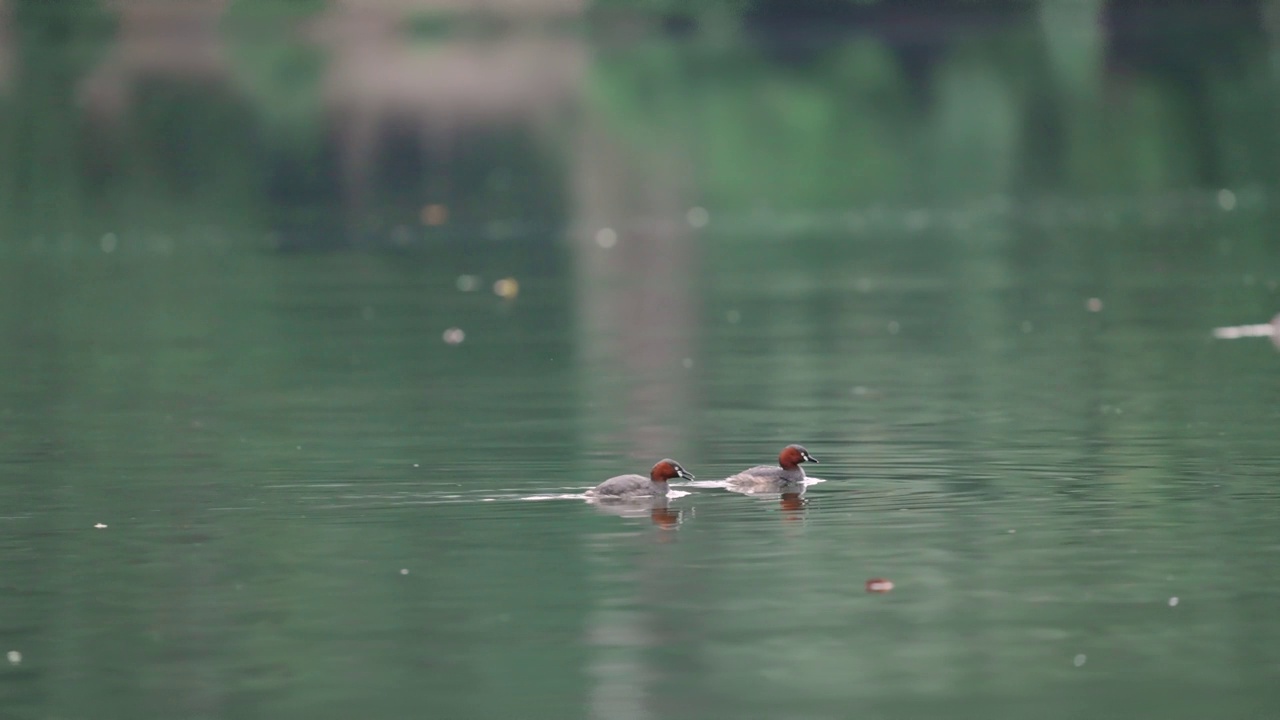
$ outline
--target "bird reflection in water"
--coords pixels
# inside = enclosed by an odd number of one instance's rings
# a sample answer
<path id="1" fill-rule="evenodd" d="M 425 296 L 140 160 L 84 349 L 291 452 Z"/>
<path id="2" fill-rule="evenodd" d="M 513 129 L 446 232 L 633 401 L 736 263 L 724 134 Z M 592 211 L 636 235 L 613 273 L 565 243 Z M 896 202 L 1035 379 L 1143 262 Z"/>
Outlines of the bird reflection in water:
<path id="1" fill-rule="evenodd" d="M 597 499 L 588 502 L 598 510 L 605 514 L 631 518 L 649 517 L 652 523 L 659 528 L 676 530 L 682 521 L 682 511 L 677 508 L 670 507 L 670 498 L 666 496 L 652 496 L 625 500 L 613 500 Z"/>
<path id="2" fill-rule="evenodd" d="M 793 521 L 803 519 L 809 501 L 802 490 L 797 492 L 785 492 L 780 495 L 779 506 L 782 512 L 782 519 Z"/>

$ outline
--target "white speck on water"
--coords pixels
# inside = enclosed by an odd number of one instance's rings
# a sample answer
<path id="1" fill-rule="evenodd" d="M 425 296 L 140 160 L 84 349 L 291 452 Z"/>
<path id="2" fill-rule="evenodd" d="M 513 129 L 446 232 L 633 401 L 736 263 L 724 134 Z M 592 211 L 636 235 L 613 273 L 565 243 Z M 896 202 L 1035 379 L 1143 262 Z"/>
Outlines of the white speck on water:
<path id="1" fill-rule="evenodd" d="M 420 467 L 419 463 L 414 463 L 413 466 L 414 468 L 418 468 Z"/>
<path id="2" fill-rule="evenodd" d="M 726 313 L 726 320 L 731 324 L 736 324 L 740 322 L 741 316 L 739 311 L 735 310 L 731 310 Z"/>
<path id="3" fill-rule="evenodd" d="M 692 368 L 694 363 L 693 359 L 687 357 L 682 360 L 682 366 L 687 369 Z"/>
<path id="4" fill-rule="evenodd" d="M 859 385 L 854 387 L 852 391 L 854 395 L 860 396 L 865 395 L 869 392 L 867 387 Z"/>
<path id="5" fill-rule="evenodd" d="M 16 650 L 11 650 L 7 652 L 7 658 L 10 663 L 14 665 L 19 664 L 22 660 L 22 653 Z"/>
<path id="6" fill-rule="evenodd" d="M 493 502 L 497 499 L 493 498 L 482 498 L 481 501 L 484 502 Z"/>
<path id="7" fill-rule="evenodd" d="M 1073 658 L 1073 663 L 1075 667 L 1080 667 L 1084 665 L 1087 659 L 1086 654 L 1078 654 Z"/>
<path id="8" fill-rule="evenodd" d="M 1169 598 L 1168 602 L 1168 606 L 1172 608 L 1172 607 L 1176 607 L 1179 603 L 1179 598 L 1176 596 L 1174 596 Z"/>
<path id="9" fill-rule="evenodd" d="M 108 525 L 103 523 L 96 523 L 93 528 L 100 529 L 104 529 L 108 528 Z"/>
<path id="10" fill-rule="evenodd" d="M 407 568 L 403 568 L 399 571 L 401 575 L 407 575 L 409 574 L 409 570 Z"/>
<path id="11" fill-rule="evenodd" d="M 1103 308 L 1103 303 L 1101 299 L 1095 297 L 1093 298 L 1089 298 L 1086 302 L 1086 307 L 1089 312 L 1100 312 Z"/>
<path id="12" fill-rule="evenodd" d="M 690 227 L 699 228 L 705 227 L 709 222 L 709 213 L 705 208 L 699 207 L 694 207 L 689 209 L 685 216 Z"/>
<path id="13" fill-rule="evenodd" d="M 1236 206 L 1237 201 L 1235 193 L 1229 189 L 1224 188 L 1218 191 L 1217 196 L 1217 202 L 1220 208 L 1225 211 L 1232 211 Z"/>
<path id="14" fill-rule="evenodd" d="M 899 333 L 900 329 L 900 324 L 896 321 L 890 321 L 887 327 L 888 331 L 891 335 L 895 335 Z"/>
<path id="15" fill-rule="evenodd" d="M 1009 529 L 1008 532 L 1008 534 L 1016 534 L 1016 529 Z"/>
<path id="16" fill-rule="evenodd" d="M 113 233 L 105 233 L 100 240 L 100 246 L 103 253 L 109 254 L 115 251 L 118 245 L 118 237 Z"/>
<path id="17" fill-rule="evenodd" d="M 477 290 L 481 284 L 481 279 L 475 275 L 464 274 L 458 276 L 455 283 L 458 290 L 464 292 L 472 292 Z"/>
<path id="18" fill-rule="evenodd" d="M 297 450 L 301 451 L 302 449 L 302 445 L 297 445 L 296 448 Z"/>
<path id="19" fill-rule="evenodd" d="M 461 328 L 452 327 L 445 330 L 442 336 L 445 343 L 452 345 L 457 345 L 462 343 L 465 339 L 465 333 Z"/>
<path id="20" fill-rule="evenodd" d="M 613 248 L 617 243 L 618 237 L 616 232 L 611 228 L 606 227 L 597 231 L 595 235 L 595 241 L 599 247 L 606 249 Z"/>
<path id="21" fill-rule="evenodd" d="M 861 293 L 869 293 L 873 291 L 875 286 L 874 281 L 869 278 L 862 277 L 855 280 L 855 289 Z"/>

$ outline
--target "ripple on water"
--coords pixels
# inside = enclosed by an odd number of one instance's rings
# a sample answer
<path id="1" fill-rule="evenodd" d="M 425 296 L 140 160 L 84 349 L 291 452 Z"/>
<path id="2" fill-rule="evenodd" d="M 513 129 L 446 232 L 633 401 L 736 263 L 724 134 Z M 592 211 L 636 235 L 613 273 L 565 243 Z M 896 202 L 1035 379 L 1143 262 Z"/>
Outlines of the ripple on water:
<path id="1" fill-rule="evenodd" d="M 521 497 L 517 499 L 527 501 L 566 500 L 586 500 L 595 502 L 599 501 L 593 496 L 589 496 L 585 492 L 579 493 L 551 494 L 544 494 Z M 672 500 L 693 494 L 685 491 L 679 491 L 673 490 L 668 493 L 667 498 Z"/>
<path id="2" fill-rule="evenodd" d="M 728 478 L 716 480 L 696 480 L 679 483 L 670 483 L 674 487 L 688 487 L 708 489 L 724 489 L 728 487 Z M 806 487 L 821 483 L 826 482 L 826 479 L 809 476 L 805 480 Z"/>
<path id="3" fill-rule="evenodd" d="M 467 505 L 481 503 L 569 500 L 580 501 L 593 499 L 587 493 L 588 488 L 566 487 L 552 488 L 547 492 L 529 494 L 528 489 L 505 487 L 468 490 L 451 487 L 447 490 L 409 489 L 415 483 L 384 483 L 326 482 L 322 483 L 284 483 L 262 486 L 266 489 L 285 492 L 292 496 L 289 501 L 316 511 L 379 509 L 440 505 Z M 689 491 L 672 489 L 667 498 L 673 500 L 691 495 Z"/>

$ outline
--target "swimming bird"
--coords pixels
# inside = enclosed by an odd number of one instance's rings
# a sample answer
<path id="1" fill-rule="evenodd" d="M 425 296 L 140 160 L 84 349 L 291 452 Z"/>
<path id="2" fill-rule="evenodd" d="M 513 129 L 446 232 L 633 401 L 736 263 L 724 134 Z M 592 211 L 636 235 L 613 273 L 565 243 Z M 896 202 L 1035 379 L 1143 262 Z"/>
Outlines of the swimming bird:
<path id="1" fill-rule="evenodd" d="M 749 494 L 779 492 L 799 488 L 803 491 L 806 475 L 800 464 L 808 462 L 819 463 L 802 445 L 792 444 L 785 447 L 779 454 L 777 466 L 757 466 L 749 468 L 727 478 L 726 485 L 730 490 Z"/>
<path id="2" fill-rule="evenodd" d="M 662 459 L 653 466 L 647 478 L 636 473 L 611 477 L 585 493 L 590 497 L 600 500 L 622 500 L 655 496 L 668 494 L 668 480 L 676 478 L 694 479 L 694 476 L 687 471 L 676 461 L 669 459 Z"/>

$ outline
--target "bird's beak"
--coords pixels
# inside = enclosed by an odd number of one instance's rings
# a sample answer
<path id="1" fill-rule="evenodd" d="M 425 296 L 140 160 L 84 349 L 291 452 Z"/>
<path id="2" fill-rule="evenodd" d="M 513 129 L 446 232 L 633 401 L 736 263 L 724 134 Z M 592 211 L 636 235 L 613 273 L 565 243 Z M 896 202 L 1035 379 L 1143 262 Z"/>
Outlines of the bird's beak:
<path id="1" fill-rule="evenodd" d="M 679 468 L 677 471 L 678 476 L 682 477 L 682 478 L 691 480 L 695 479 L 695 476 L 682 468 Z"/>
<path id="2" fill-rule="evenodd" d="M 805 461 L 817 464 L 820 464 L 818 460 L 807 453 L 804 457 Z"/>

